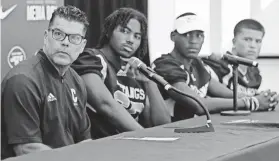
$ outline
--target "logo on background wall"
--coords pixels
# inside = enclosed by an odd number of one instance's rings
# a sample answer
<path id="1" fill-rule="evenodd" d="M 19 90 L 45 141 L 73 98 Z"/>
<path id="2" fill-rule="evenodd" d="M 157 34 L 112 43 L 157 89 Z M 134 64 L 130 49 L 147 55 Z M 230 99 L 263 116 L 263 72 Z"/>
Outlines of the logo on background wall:
<path id="1" fill-rule="evenodd" d="M 9 52 L 7 58 L 8 63 L 11 68 L 12 68 L 22 61 L 26 59 L 26 55 L 24 51 L 21 47 L 17 46 L 14 46 Z"/>
<path id="2" fill-rule="evenodd" d="M 26 8 L 27 14 L 27 21 L 37 21 L 46 20 L 50 20 L 51 16 L 55 9 L 57 9 L 58 5 L 57 7 L 56 1 L 27 1 L 27 10 Z"/>
<path id="3" fill-rule="evenodd" d="M 14 5 L 8 9 L 4 11 L 3 12 L 3 8 L 1 4 L 0 11 L 0 18 L 1 20 L 6 18 L 17 6 L 18 5 Z"/>

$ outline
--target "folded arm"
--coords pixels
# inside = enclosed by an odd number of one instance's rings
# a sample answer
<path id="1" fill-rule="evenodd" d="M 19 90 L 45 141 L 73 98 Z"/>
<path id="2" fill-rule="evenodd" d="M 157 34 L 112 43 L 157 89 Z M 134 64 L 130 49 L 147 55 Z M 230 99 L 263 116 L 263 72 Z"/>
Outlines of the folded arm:
<path id="1" fill-rule="evenodd" d="M 209 112 L 213 113 L 217 113 L 224 110 L 232 110 L 233 108 L 233 99 L 219 98 L 213 98 L 209 97 L 203 98 L 201 97 L 186 84 L 187 83 L 182 82 L 178 82 L 173 84 L 174 87 L 194 97 L 201 102 L 208 108 Z M 184 104 L 189 105 L 184 107 L 191 108 L 195 111 L 197 115 L 203 115 L 204 113 L 204 111 L 200 105 L 194 100 L 185 96 L 182 97 L 172 98 Z M 238 108 L 240 109 L 244 109 L 246 107 L 244 101 L 243 101 L 240 99 L 237 100 L 238 104 Z"/>
<path id="2" fill-rule="evenodd" d="M 89 73 L 89 74 L 82 75 L 83 80 L 84 79 L 86 86 L 88 96 L 88 103 L 93 107 L 94 107 L 97 112 L 98 113 L 110 119 L 110 122 L 115 125 L 116 128 L 121 131 L 130 131 L 144 128 L 127 112 L 128 111 L 124 108 L 114 99 L 109 91 L 101 79 L 99 75 L 93 73 Z"/>
<path id="3" fill-rule="evenodd" d="M 148 98 L 146 102 L 146 109 L 150 109 L 148 111 L 150 118 L 151 126 L 155 126 L 164 124 L 169 123 L 171 122 L 171 118 L 169 113 L 168 112 L 167 107 L 164 101 L 156 84 L 152 81 L 149 81 L 145 83 L 146 90 Z"/>

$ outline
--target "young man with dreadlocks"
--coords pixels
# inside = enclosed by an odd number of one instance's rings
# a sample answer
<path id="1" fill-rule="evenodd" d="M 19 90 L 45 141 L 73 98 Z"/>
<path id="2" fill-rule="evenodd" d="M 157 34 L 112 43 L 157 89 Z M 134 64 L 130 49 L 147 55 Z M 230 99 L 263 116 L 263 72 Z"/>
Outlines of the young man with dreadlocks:
<path id="1" fill-rule="evenodd" d="M 105 20 L 99 43 L 95 49 L 87 48 L 83 52 L 72 66 L 84 80 L 87 87 L 88 97 L 88 103 L 92 108 L 88 111 L 92 124 L 92 138 L 98 138 L 115 134 L 122 132 L 142 129 L 144 127 L 149 127 L 164 124 L 170 122 L 170 117 L 167 112 L 167 109 L 155 83 L 148 79 L 137 70 L 135 63 L 142 63 L 141 60 L 147 52 L 147 20 L 145 16 L 138 11 L 131 8 L 120 8 L 108 16 Z M 90 111 L 95 109 L 95 112 Z"/>

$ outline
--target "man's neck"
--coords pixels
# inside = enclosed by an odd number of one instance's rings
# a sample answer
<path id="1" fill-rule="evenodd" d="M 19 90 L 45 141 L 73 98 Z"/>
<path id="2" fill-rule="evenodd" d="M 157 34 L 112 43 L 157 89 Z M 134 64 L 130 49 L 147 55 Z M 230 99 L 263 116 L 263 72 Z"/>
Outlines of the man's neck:
<path id="1" fill-rule="evenodd" d="M 118 56 L 118 54 L 108 45 L 104 45 L 104 47 L 100 49 L 102 53 L 103 52 L 107 57 L 110 57 L 116 59 L 118 61 L 120 61 L 120 56 Z"/>
<path id="2" fill-rule="evenodd" d="M 238 69 L 244 76 L 247 72 L 247 66 L 240 64 L 239 64 Z M 233 55 L 237 55 L 236 56 L 238 55 L 236 50 L 233 48 L 232 47 L 232 51 L 231 51 Z"/>
<path id="3" fill-rule="evenodd" d="M 44 48 L 43 47 L 43 52 L 44 52 L 47 58 L 51 63 L 54 67 L 60 76 L 64 76 L 64 75 L 70 66 L 71 65 L 64 66 L 60 66 L 54 63 L 51 58 L 50 58 L 48 54 L 46 54 L 46 52 Z"/>
<path id="4" fill-rule="evenodd" d="M 171 53 L 171 54 L 175 59 L 183 64 L 186 69 L 189 69 L 193 60 L 193 59 L 188 58 L 184 56 L 174 49 Z"/>
<path id="5" fill-rule="evenodd" d="M 238 70 L 244 75 L 246 75 L 247 71 L 247 66 L 240 64 L 239 63 Z"/>

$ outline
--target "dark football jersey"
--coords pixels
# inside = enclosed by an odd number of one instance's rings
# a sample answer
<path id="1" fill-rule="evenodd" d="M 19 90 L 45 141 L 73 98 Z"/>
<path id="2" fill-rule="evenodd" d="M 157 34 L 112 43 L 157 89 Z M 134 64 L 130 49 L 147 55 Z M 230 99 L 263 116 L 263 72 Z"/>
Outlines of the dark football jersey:
<path id="1" fill-rule="evenodd" d="M 191 65 L 190 64 L 190 69 L 186 69 L 184 65 L 179 61 L 178 61 L 170 54 L 167 54 L 163 55 L 154 61 L 152 68 L 167 81 L 171 84 L 179 82 L 184 82 L 201 97 L 206 97 L 208 89 L 209 82 L 211 78 L 209 73 L 208 72 L 205 68 L 202 61 L 198 58 L 194 58 Z M 181 107 L 182 106 L 186 106 L 173 100 L 163 91 L 162 90 L 162 94 L 168 105 L 169 106 L 174 108 L 173 110 L 171 107 L 171 112 L 175 112 L 171 115 L 175 117 L 175 120 L 179 120 L 179 118 L 176 118 L 179 113 L 182 113 L 177 109 L 184 109 L 183 112 L 184 111 L 180 119 L 182 119 L 193 117 L 194 115 L 193 111 L 188 110 L 185 113 L 185 108 Z M 176 113 L 177 110 L 177 115 Z"/>
<path id="2" fill-rule="evenodd" d="M 121 68 L 120 61 L 116 60 L 120 58 L 116 56 L 114 57 L 108 56 L 104 53 L 97 49 L 91 49 L 87 48 L 79 57 L 73 64 L 72 67 L 81 75 L 89 73 L 94 73 L 100 76 L 106 86 L 111 93 L 114 99 L 118 102 L 137 120 L 139 116 L 143 110 L 145 106 L 146 95 L 144 86 L 143 82 L 139 82 L 133 78 L 127 76 Z"/>
<path id="3" fill-rule="evenodd" d="M 246 73 L 244 73 L 239 70 L 238 71 L 238 93 L 240 93 L 244 94 L 248 96 L 254 96 L 257 92 L 257 91 L 261 84 L 262 78 L 259 69 L 256 67 L 248 67 Z M 230 89 L 233 89 L 233 70 L 232 65 L 229 64 L 226 60 L 210 59 L 203 59 L 204 63 L 210 67 L 213 71 L 214 73 L 211 74 L 217 75 L 219 82 L 223 83 L 225 85 Z"/>

